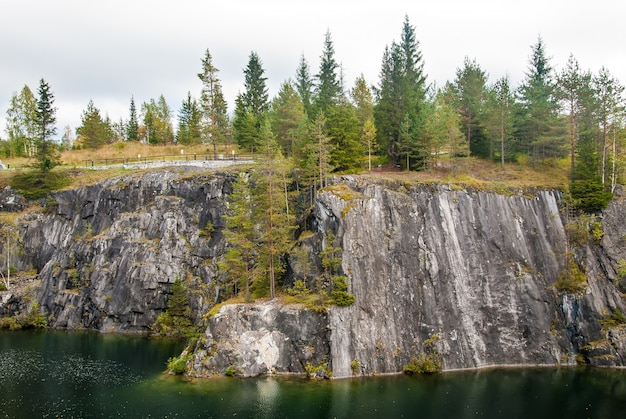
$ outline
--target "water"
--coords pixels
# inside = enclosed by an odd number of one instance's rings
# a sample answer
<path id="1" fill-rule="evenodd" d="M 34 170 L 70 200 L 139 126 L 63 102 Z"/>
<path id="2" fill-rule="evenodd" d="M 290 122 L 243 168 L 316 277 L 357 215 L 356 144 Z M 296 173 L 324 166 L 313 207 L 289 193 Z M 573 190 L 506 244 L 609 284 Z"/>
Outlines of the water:
<path id="1" fill-rule="evenodd" d="M 280 378 L 187 380 L 163 374 L 165 363 L 170 356 L 178 354 L 182 347 L 180 342 L 88 333 L 43 332 L 0 332 L 0 417 L 19 418 L 57 417 L 72 418 L 126 417 L 131 418 L 234 418 L 476 418 L 615 418 L 626 417 L 626 370 L 590 369 L 505 369 L 443 374 L 425 377 L 398 376 L 328 381 L 311 381 L 300 378 Z"/>

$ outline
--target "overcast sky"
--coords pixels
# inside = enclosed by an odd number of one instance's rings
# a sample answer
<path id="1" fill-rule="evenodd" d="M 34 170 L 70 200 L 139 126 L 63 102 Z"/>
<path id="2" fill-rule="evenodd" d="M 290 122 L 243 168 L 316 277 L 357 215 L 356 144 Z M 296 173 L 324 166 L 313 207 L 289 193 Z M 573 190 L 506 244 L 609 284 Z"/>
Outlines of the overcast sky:
<path id="1" fill-rule="evenodd" d="M 197 76 L 206 49 L 210 49 L 231 113 L 235 95 L 243 90 L 244 71 L 251 51 L 256 51 L 262 61 L 271 97 L 275 95 L 283 81 L 294 77 L 301 55 L 308 60 L 312 74 L 317 73 L 326 30 L 330 31 L 335 49 L 335 59 L 342 64 L 347 87 L 352 87 L 356 77 L 363 73 L 369 84 L 377 84 L 384 47 L 399 39 L 405 14 L 415 28 L 429 81 L 440 86 L 454 78 L 465 57 L 476 60 L 493 80 L 508 74 L 515 86 L 522 80 L 527 69 L 531 47 L 541 35 L 554 68 L 561 70 L 572 53 L 583 68 L 596 72 L 603 66 L 626 85 L 626 2 L 619 0 L 514 0 L 378 0 L 343 1 L 251 0 L 208 1 L 176 0 L 0 0 L 0 138 L 6 138 L 5 117 L 10 98 L 26 84 L 36 93 L 41 77 L 48 82 L 56 98 L 58 132 L 68 125 L 74 130 L 80 123 L 81 113 L 92 98 L 96 107 L 116 121 L 127 118 L 131 94 L 138 105 L 162 94 L 176 115 L 188 91 L 197 99 L 201 86 Z"/>

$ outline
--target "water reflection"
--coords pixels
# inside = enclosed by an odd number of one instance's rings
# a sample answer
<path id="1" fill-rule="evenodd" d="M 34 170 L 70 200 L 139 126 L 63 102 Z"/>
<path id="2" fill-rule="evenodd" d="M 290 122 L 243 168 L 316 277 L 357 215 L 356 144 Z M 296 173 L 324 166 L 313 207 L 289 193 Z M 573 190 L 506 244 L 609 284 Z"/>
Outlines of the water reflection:
<path id="1" fill-rule="evenodd" d="M 166 359 L 181 350 L 182 343 L 138 338 L 76 333 L 16 333 L 0 332 L 0 417 L 145 417 L 356 418 L 361 419 L 383 417 L 458 418 L 480 417 L 495 418 L 603 418 L 622 417 L 626 401 L 626 371 L 604 369 L 503 369 L 445 374 L 422 377 L 393 376 L 329 381 L 312 381 L 296 377 L 259 378 L 255 379 L 222 378 L 207 380 L 188 380 L 162 374 Z"/>

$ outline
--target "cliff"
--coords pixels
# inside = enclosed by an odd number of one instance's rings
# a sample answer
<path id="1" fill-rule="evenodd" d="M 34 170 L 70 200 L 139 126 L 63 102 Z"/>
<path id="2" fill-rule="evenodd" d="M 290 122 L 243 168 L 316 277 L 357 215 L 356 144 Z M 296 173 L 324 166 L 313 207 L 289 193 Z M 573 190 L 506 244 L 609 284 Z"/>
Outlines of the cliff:
<path id="1" fill-rule="evenodd" d="M 335 377 L 395 373 L 430 346 L 439 356 L 444 370 L 503 365 L 552 365 L 580 363 L 615 366 L 626 363 L 626 337 L 622 319 L 626 309 L 618 284 L 620 263 L 626 259 L 625 201 L 613 201 L 600 220 L 603 233 L 568 246 L 564 219 L 556 190 L 503 194 L 440 185 L 415 186 L 351 176 L 342 178 L 318 194 L 306 227 L 312 232 L 300 243 L 316 261 L 332 232 L 341 247 L 341 269 L 356 300 L 350 307 L 333 306 L 322 312 L 274 302 L 225 305 L 209 320 L 203 337 L 199 339 L 188 363 L 188 374 L 201 377 L 224 373 L 229 366 L 245 376 L 267 373 L 303 373 L 308 366 L 326 366 Z M 36 296 L 52 327 L 94 329 L 104 331 L 146 332 L 166 306 L 169 288 L 177 277 L 192 285 L 192 309 L 197 323 L 220 298 L 222 287 L 218 263 L 226 248 L 222 232 L 233 176 L 178 169 L 129 175 L 84 188 L 56 193 L 46 202 L 42 211 L 29 211 L 20 221 L 24 250 L 17 265 L 35 268 L 39 282 Z M 588 278 L 581 293 L 567 293 L 556 286 L 572 259 Z M 304 271 L 292 258 L 287 281 L 305 279 L 316 272 Z"/>

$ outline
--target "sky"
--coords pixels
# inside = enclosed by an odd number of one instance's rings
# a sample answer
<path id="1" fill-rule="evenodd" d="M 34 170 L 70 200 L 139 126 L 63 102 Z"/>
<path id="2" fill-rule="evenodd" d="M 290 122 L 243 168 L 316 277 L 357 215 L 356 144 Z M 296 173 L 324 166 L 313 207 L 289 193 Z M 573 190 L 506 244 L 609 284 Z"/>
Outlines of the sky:
<path id="1" fill-rule="evenodd" d="M 559 72 L 572 54 L 582 68 L 597 73 L 603 66 L 622 83 L 626 85 L 626 2 L 615 0 L 582 1 L 578 0 L 412 0 L 349 1 L 335 0 L 300 1 L 296 0 L 230 0 L 226 1 L 172 0 L 0 0 L 0 138 L 6 138 L 6 113 L 11 97 L 26 85 L 36 94 L 40 79 L 45 79 L 55 96 L 59 137 L 67 125 L 74 131 L 81 124 L 81 116 L 89 101 L 114 121 L 128 118 L 131 95 L 137 106 L 163 95 L 175 115 L 189 91 L 194 98 L 199 98 L 201 83 L 197 76 L 206 50 L 210 50 L 231 113 L 236 95 L 244 90 L 244 69 L 253 50 L 258 54 L 265 70 L 270 98 L 276 94 L 284 81 L 294 78 L 301 56 L 306 57 L 313 75 L 318 72 L 326 31 L 330 32 L 335 50 L 335 59 L 342 65 L 346 87 L 350 88 L 361 73 L 369 84 L 377 85 L 384 47 L 399 40 L 405 15 L 415 28 L 428 83 L 440 86 L 452 80 L 466 57 L 477 62 L 493 81 L 508 74 L 514 86 L 522 82 L 528 68 L 532 45 L 541 37 L 552 66 Z"/>

